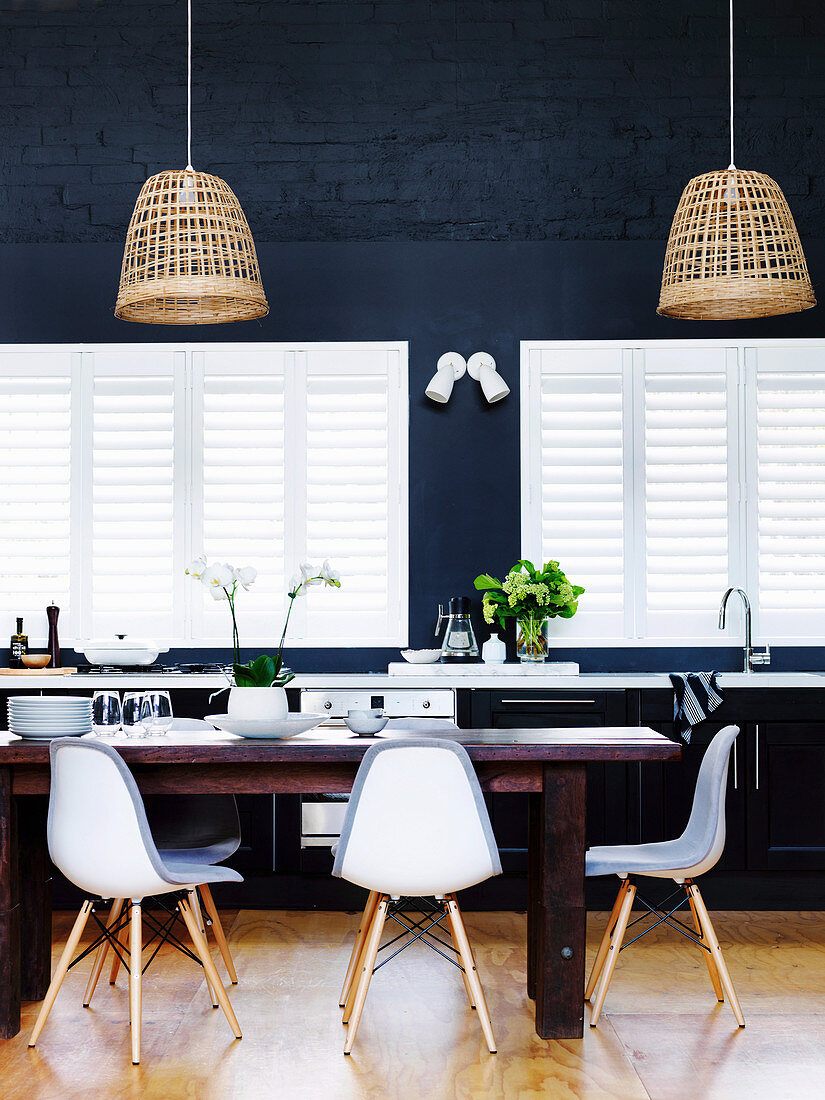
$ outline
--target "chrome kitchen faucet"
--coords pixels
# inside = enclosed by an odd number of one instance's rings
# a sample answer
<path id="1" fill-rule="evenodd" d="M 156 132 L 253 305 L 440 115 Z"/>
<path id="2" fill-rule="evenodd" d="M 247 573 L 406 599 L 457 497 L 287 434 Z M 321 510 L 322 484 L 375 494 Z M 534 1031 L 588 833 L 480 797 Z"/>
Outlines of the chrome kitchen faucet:
<path id="1" fill-rule="evenodd" d="M 770 649 L 767 645 L 763 652 L 754 652 L 752 645 L 751 620 L 751 606 L 747 594 L 743 588 L 736 586 L 728 589 L 722 597 L 719 614 L 718 626 L 720 630 L 725 629 L 727 602 L 732 593 L 737 593 L 741 596 L 745 611 L 745 635 L 743 672 L 754 672 L 754 665 L 770 665 Z"/>

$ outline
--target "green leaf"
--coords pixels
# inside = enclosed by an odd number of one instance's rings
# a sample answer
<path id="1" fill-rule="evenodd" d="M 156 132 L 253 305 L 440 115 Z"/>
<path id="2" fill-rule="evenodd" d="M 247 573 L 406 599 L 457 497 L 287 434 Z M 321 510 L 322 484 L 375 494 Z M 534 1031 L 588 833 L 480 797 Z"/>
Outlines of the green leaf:
<path id="1" fill-rule="evenodd" d="M 475 588 L 480 591 L 492 591 L 501 589 L 501 582 L 495 578 L 488 574 L 482 574 L 475 578 L 474 583 Z"/>
<path id="2" fill-rule="evenodd" d="M 239 687 L 250 687 L 257 686 L 254 675 L 249 665 L 244 665 L 234 664 L 233 670 L 235 685 Z"/>

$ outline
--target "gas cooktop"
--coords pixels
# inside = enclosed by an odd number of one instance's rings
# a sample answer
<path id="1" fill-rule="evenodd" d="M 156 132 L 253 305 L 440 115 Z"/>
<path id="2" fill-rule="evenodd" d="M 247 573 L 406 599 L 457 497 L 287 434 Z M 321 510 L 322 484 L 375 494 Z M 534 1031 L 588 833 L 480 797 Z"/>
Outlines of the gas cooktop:
<path id="1" fill-rule="evenodd" d="M 192 674 L 211 675 L 229 674 L 232 666 L 226 666 L 216 663 L 199 664 L 194 662 L 169 665 L 133 666 L 99 665 L 78 666 L 77 675 L 132 675 L 136 676 L 167 675 L 188 675 Z"/>

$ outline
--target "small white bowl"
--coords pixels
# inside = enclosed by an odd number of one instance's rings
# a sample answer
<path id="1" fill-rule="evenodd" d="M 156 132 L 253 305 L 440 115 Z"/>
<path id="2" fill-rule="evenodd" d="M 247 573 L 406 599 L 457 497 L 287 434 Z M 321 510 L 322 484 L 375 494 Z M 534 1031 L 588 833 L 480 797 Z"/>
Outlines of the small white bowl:
<path id="1" fill-rule="evenodd" d="M 388 721 L 387 717 L 372 711 L 362 710 L 350 710 L 345 721 L 346 726 L 353 732 L 360 736 L 368 736 L 373 735 L 383 730 Z"/>
<path id="2" fill-rule="evenodd" d="M 441 649 L 408 650 L 401 651 L 402 658 L 409 663 L 414 664 L 429 664 L 438 662 L 441 654 Z"/>

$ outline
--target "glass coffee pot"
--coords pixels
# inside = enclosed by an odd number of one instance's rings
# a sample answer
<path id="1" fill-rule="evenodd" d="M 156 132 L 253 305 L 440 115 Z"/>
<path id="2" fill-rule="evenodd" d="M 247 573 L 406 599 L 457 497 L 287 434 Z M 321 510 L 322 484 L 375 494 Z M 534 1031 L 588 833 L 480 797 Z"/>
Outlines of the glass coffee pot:
<path id="1" fill-rule="evenodd" d="M 440 662 L 449 663 L 463 663 L 479 662 L 479 648 L 472 627 L 470 615 L 470 598 L 463 596 L 450 598 L 448 606 L 448 614 L 444 613 L 443 605 L 439 604 L 437 625 L 434 632 L 437 637 L 441 629 L 442 622 L 446 622 L 446 629 L 441 648 Z"/>

